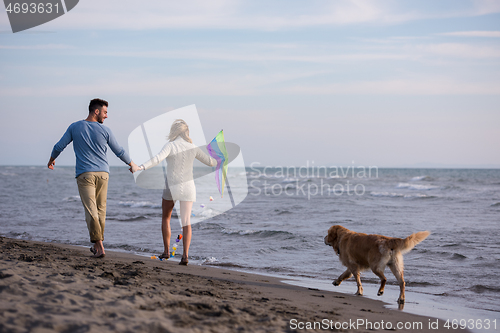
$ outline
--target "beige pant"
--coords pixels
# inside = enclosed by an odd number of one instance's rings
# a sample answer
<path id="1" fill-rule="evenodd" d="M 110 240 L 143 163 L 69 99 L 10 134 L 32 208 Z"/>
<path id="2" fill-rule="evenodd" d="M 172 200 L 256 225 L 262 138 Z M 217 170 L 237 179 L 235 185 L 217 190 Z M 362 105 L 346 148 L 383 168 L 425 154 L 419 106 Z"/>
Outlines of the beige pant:
<path id="1" fill-rule="evenodd" d="M 76 177 L 80 197 L 85 210 L 86 221 L 92 243 L 103 240 L 104 228 L 105 228 L 106 208 L 107 193 L 109 174 L 106 172 L 86 172 Z"/>

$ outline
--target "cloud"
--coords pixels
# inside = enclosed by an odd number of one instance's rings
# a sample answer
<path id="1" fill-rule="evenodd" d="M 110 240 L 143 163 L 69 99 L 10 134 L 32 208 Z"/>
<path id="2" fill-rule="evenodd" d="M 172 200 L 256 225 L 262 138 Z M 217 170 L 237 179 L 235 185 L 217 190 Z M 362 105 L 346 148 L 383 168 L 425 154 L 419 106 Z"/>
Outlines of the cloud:
<path id="1" fill-rule="evenodd" d="M 500 2 L 497 0 L 473 0 L 472 3 L 474 7 L 475 14 L 478 15 L 486 15 L 490 14 L 499 13 L 500 11 Z"/>
<path id="2" fill-rule="evenodd" d="M 75 47 L 70 45 L 58 44 L 44 44 L 40 45 L 0 45 L 0 49 L 17 50 L 53 50 L 70 49 L 74 49 Z"/>
<path id="3" fill-rule="evenodd" d="M 340 26 L 364 23 L 373 24 L 397 24 L 414 20 L 483 15 L 500 12 L 498 1 L 470 1 L 460 2 L 461 6 L 456 6 L 456 1 L 433 7 L 434 1 L 405 2 L 392 0 L 347 0 L 325 1 L 318 0 L 298 1 L 285 0 L 263 1 L 222 0 L 161 1 L 105 0 L 107 1 L 88 0 L 80 1 L 77 7 L 67 14 L 38 29 L 121 30 L 177 29 L 231 29 L 276 30 L 324 26 Z M 0 18 L 1 27 L 8 21 L 4 13 Z"/>
<path id="4" fill-rule="evenodd" d="M 230 63 L 243 63 L 247 62 L 260 63 L 289 63 L 322 65 L 320 64 L 355 65 L 368 61 L 397 61 L 411 63 L 417 61 L 428 61 L 438 60 L 439 62 L 464 61 L 468 59 L 490 59 L 500 58 L 500 47 L 488 44 L 466 43 L 436 43 L 431 41 L 426 43 L 414 43 L 405 39 L 398 39 L 388 38 L 385 43 L 379 41 L 365 40 L 348 43 L 328 45 L 321 43 L 309 43 L 281 44 L 266 43 L 202 44 L 198 43 L 190 45 L 183 44 L 181 48 L 170 46 L 168 50 L 155 48 L 136 50 L 127 49 L 99 50 L 81 50 L 77 53 L 91 56 L 120 58 L 125 57 L 141 59 L 180 59 L 184 61 L 223 61 L 226 67 Z"/>
<path id="5" fill-rule="evenodd" d="M 398 54 L 385 51 L 377 52 L 375 49 L 370 52 L 357 52 L 355 49 L 349 52 L 336 54 L 334 50 L 322 50 L 319 53 L 319 48 L 309 46 L 292 50 L 278 50 L 278 52 L 271 52 L 268 47 L 254 47 L 247 45 L 234 45 L 227 49 L 218 48 L 171 50 L 166 51 L 160 50 L 130 51 L 100 51 L 88 53 L 89 55 L 96 56 L 124 57 L 143 58 L 176 59 L 187 59 L 208 60 L 236 62 L 286 62 L 335 63 L 342 61 L 390 60 L 398 60 L 414 58 L 415 56 L 411 54 Z"/>
<path id="6" fill-rule="evenodd" d="M 487 37 L 500 38 L 500 31 L 460 31 L 458 32 L 439 33 L 438 35 L 448 36 L 469 37 Z"/>
<path id="7" fill-rule="evenodd" d="M 256 95 L 262 93 L 262 87 L 318 74 L 318 71 L 306 71 L 302 70 L 270 73 L 265 75 L 255 74 L 229 73 L 223 74 L 218 72 L 201 75 L 196 72 L 190 75 L 176 76 L 171 75 L 157 76 L 146 75 L 139 69 L 123 72 L 116 72 L 109 70 L 100 73 L 106 80 L 95 80 L 95 71 L 91 70 L 79 78 L 87 83 L 68 82 L 59 85 L 59 77 L 77 77 L 82 71 L 77 68 L 30 67 L 29 72 L 36 73 L 40 77 L 46 77 L 49 72 L 54 81 L 40 83 L 40 80 L 27 82 L 22 86 L 13 86 L 5 82 L 4 87 L 0 86 L 0 96 L 84 96 L 97 94 L 139 96 L 241 96 Z"/>
<path id="8" fill-rule="evenodd" d="M 117 76 L 107 77 L 106 81 L 90 82 L 86 84 L 68 83 L 63 85 L 53 84 L 41 85 L 5 86 L 0 89 L 0 96 L 18 97 L 29 96 L 86 96 L 98 94 L 111 95 L 143 96 L 259 96 L 271 94 L 276 95 L 445 95 L 500 95 L 500 82 L 490 81 L 473 82 L 465 80 L 453 79 L 449 77 L 426 76 L 397 79 L 362 80 L 334 83 L 307 83 L 299 79 L 308 76 L 313 78 L 315 73 L 298 73 L 275 74 L 269 72 L 266 76 L 256 75 L 240 75 L 236 74 L 195 76 L 188 77 L 184 76 L 156 77 L 144 77 L 140 75 Z"/>
<path id="9" fill-rule="evenodd" d="M 457 43 L 439 43 L 437 44 L 428 44 L 414 45 L 410 47 L 416 51 L 424 54 L 433 55 L 437 55 L 442 56 L 475 59 L 494 58 L 500 58 L 500 47 L 490 46 L 476 45 Z"/>
<path id="10" fill-rule="evenodd" d="M 311 86 L 301 85 L 286 87 L 281 90 L 282 93 L 304 95 L 500 95 L 500 82 L 482 82 L 474 83 L 462 81 L 458 81 L 445 78 L 428 77 L 427 79 L 402 79 L 352 82 L 329 84 L 318 86 Z"/>
<path id="11" fill-rule="evenodd" d="M 102 29 L 136 30 L 151 29 L 241 29 L 274 30 L 288 28 L 328 25 L 339 25 L 372 21 L 384 18 L 394 20 L 384 9 L 381 5 L 374 1 L 357 0 L 328 2 L 310 1 L 306 3 L 285 1 L 277 1 L 272 3 L 259 1 L 242 1 L 216 0 L 212 1 L 198 0 L 188 2 L 162 1 L 149 1 L 140 3 L 130 0 L 122 0 L 92 1 L 88 0 L 78 5 L 78 9 L 66 16 L 54 21 L 53 26 L 58 27 L 82 29 L 92 27 L 97 30 Z"/>
<path id="12" fill-rule="evenodd" d="M 188 95 L 248 95 L 253 92 L 248 87 L 242 86 L 233 81 L 225 81 L 220 79 L 175 77 L 160 79 L 153 79 L 145 80 L 128 78 L 127 80 L 108 80 L 104 83 L 94 82 L 90 82 L 87 84 L 73 84 L 42 86 L 4 87 L 1 89 L 0 96 L 15 96 L 19 97 L 26 96 L 84 96 L 96 94 L 115 95 L 144 96 L 162 96 L 175 95 L 179 96 Z"/>

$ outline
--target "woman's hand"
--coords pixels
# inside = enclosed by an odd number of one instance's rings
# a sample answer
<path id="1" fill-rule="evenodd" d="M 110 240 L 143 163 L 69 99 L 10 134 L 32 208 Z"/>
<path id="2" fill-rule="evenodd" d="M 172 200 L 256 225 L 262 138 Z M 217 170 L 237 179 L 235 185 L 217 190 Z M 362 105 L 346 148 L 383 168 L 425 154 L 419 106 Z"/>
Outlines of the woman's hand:
<path id="1" fill-rule="evenodd" d="M 141 170 L 143 169 L 138 166 L 132 161 L 131 162 L 129 165 L 130 166 L 129 171 L 132 173 L 134 173 L 140 170 Z"/>

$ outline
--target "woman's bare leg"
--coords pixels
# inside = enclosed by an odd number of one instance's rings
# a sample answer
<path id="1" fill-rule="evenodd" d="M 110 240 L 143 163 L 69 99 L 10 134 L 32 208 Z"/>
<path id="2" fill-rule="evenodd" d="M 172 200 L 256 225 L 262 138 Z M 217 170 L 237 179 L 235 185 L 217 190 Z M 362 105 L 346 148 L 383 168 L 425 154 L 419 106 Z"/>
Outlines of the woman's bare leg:
<path id="1" fill-rule="evenodd" d="M 170 221 L 175 202 L 174 201 L 162 199 L 162 232 L 164 247 L 164 252 L 165 254 L 169 253 L 170 242 L 171 234 Z"/>
<path id="2" fill-rule="evenodd" d="M 183 253 L 182 258 L 187 259 L 191 240 L 191 235 L 192 235 L 190 219 L 192 210 L 193 202 L 181 201 L 180 204 L 180 213 L 181 221 L 183 228 Z"/>

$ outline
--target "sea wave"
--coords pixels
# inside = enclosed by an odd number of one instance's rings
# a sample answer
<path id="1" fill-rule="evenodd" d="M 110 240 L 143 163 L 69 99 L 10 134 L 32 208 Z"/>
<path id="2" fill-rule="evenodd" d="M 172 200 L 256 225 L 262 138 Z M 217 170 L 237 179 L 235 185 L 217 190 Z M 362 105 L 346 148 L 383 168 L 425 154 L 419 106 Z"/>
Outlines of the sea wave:
<path id="1" fill-rule="evenodd" d="M 371 192 L 370 194 L 371 196 L 380 197 L 392 197 L 394 198 L 398 197 L 410 199 L 414 198 L 418 199 L 422 199 L 435 198 L 436 196 L 429 195 L 417 193 L 415 194 L 407 194 L 391 192 Z"/>
<path id="2" fill-rule="evenodd" d="M 500 202 L 497 202 L 493 204 L 492 203 L 491 207 L 500 207 Z"/>
<path id="3" fill-rule="evenodd" d="M 156 252 L 152 249 L 144 248 L 127 244 L 112 244 L 108 243 L 106 247 L 110 249 L 117 249 L 129 252 L 142 253 L 154 253 Z"/>
<path id="4" fill-rule="evenodd" d="M 243 266 L 237 264 L 229 263 L 214 261 L 205 260 L 205 261 L 200 264 L 203 265 L 207 265 L 219 267 L 230 268 L 237 268 L 242 269 L 240 268 L 245 268 L 247 267 Z"/>
<path id="5" fill-rule="evenodd" d="M 144 215 L 124 216 L 109 216 L 108 215 L 107 220 L 113 220 L 121 222 L 131 222 L 149 219 L 152 218 L 157 218 L 157 219 L 161 216 L 158 214 L 142 214 Z M 172 213 L 172 215 L 176 215 L 174 214 Z M 175 217 L 177 216 L 173 216 L 171 217 Z"/>
<path id="6" fill-rule="evenodd" d="M 286 231 L 272 230 L 241 230 L 229 229 L 225 228 L 220 231 L 224 234 L 231 235 L 249 236 L 268 237 L 282 236 L 295 237 L 295 235 L 291 233 Z"/>
<path id="7" fill-rule="evenodd" d="M 417 193 L 415 194 L 408 194 L 403 197 L 408 198 L 412 198 L 423 199 L 427 199 L 436 198 L 436 196 L 423 194 Z"/>
<path id="8" fill-rule="evenodd" d="M 425 175 L 423 176 L 419 176 L 413 177 L 410 181 L 414 182 L 417 181 L 432 181 L 433 179 L 433 178 L 429 176 L 425 176 Z"/>
<path id="9" fill-rule="evenodd" d="M 371 192 L 370 194 L 371 196 L 380 197 L 404 197 L 404 194 L 400 193 L 386 192 Z"/>
<path id="10" fill-rule="evenodd" d="M 292 212 L 287 210 L 282 210 L 276 209 L 275 212 L 277 212 L 277 215 L 292 214 Z"/>
<path id="11" fill-rule="evenodd" d="M 18 239 L 31 240 L 33 239 L 33 235 L 32 235 L 27 232 L 20 233 L 14 232 L 7 232 L 9 233 L 5 234 L 6 237 L 11 238 Z"/>
<path id="12" fill-rule="evenodd" d="M 4 172 L 0 172 L 0 175 L 7 176 L 17 176 L 17 175 L 16 173 Z"/>
<path id="13" fill-rule="evenodd" d="M 76 196 L 65 197 L 67 198 L 62 199 L 62 201 L 67 202 L 77 202 L 81 201 L 81 199 L 79 195 L 74 195 Z"/>
<path id="14" fill-rule="evenodd" d="M 412 190 L 431 190 L 439 188 L 438 186 L 428 185 L 411 184 L 407 183 L 400 183 L 395 187 L 398 188 L 406 188 Z"/>
<path id="15" fill-rule="evenodd" d="M 300 179 L 291 177 L 289 178 L 285 178 L 280 182 L 285 183 L 294 183 L 300 181 Z"/>
<path id="16" fill-rule="evenodd" d="M 205 259 L 204 259 L 202 263 L 203 264 L 212 264 L 217 263 L 220 261 L 216 258 L 214 257 L 210 257 Z"/>
<path id="17" fill-rule="evenodd" d="M 455 243 L 452 243 L 448 244 L 440 245 L 443 247 L 454 247 L 459 246 L 462 244 Z"/>
<path id="18" fill-rule="evenodd" d="M 209 218 L 217 216 L 221 214 L 221 212 L 211 209 L 203 209 L 203 210 L 199 212 L 194 212 L 195 216 L 200 217 Z"/>
<path id="19" fill-rule="evenodd" d="M 146 201 L 137 202 L 133 201 L 121 201 L 120 200 L 119 205 L 133 208 L 139 208 L 143 207 L 150 208 L 161 208 L 161 204 L 156 204 Z"/>
<path id="20" fill-rule="evenodd" d="M 267 255 L 278 252 L 278 250 L 274 248 L 267 247 L 265 248 L 260 248 L 254 252 L 257 254 Z"/>
<path id="21" fill-rule="evenodd" d="M 464 260 L 468 258 L 464 255 L 458 253 L 454 253 L 451 258 L 451 260 Z"/>
<path id="22" fill-rule="evenodd" d="M 208 222 L 210 223 L 195 223 L 193 227 L 200 230 L 217 230 L 219 231 L 225 228 L 221 224 L 213 222 Z"/>
<path id="23" fill-rule="evenodd" d="M 374 197 L 386 197 L 395 198 L 402 197 L 405 195 L 401 193 L 385 192 L 371 192 L 370 195 Z"/>
<path id="24" fill-rule="evenodd" d="M 473 291 L 473 292 L 481 294 L 486 292 L 495 293 L 500 293 L 500 287 L 484 286 L 486 285 L 477 284 L 479 285 L 475 285 L 469 288 L 469 290 Z"/>
<path id="25" fill-rule="evenodd" d="M 414 281 L 408 280 L 405 282 L 407 287 L 408 286 L 414 287 L 417 286 L 423 287 L 424 286 L 437 286 L 440 284 L 433 283 L 426 281 Z"/>

